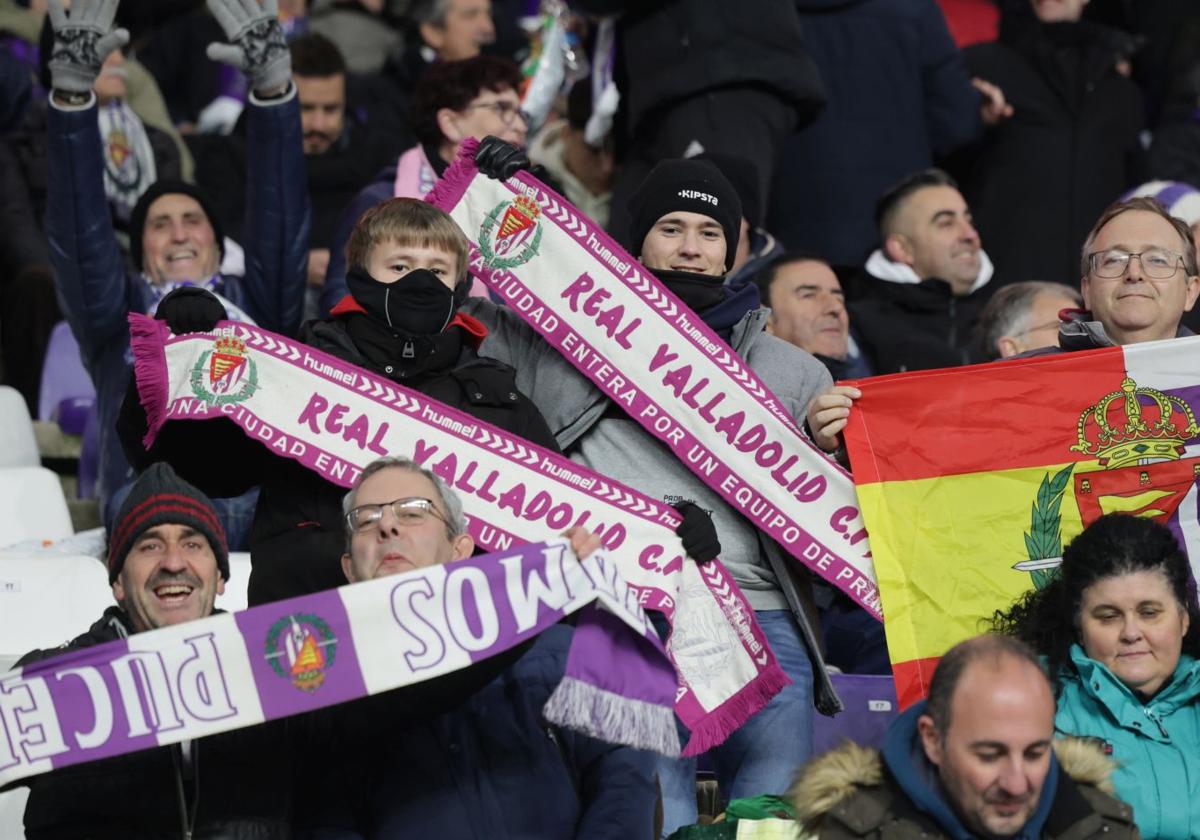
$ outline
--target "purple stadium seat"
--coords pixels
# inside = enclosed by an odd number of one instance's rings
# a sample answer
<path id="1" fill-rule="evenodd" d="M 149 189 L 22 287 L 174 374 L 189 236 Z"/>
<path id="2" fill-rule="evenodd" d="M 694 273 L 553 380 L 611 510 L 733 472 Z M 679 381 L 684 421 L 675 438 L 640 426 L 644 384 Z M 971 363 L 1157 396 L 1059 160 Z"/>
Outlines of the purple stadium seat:
<path id="1" fill-rule="evenodd" d="M 832 674 L 833 683 L 845 705 L 845 710 L 832 718 L 816 717 L 813 736 L 814 756 L 837 746 L 845 740 L 850 740 L 864 746 L 881 747 L 887 727 L 898 716 L 899 711 L 893 678 L 889 676 L 867 675 Z"/>
<path id="2" fill-rule="evenodd" d="M 38 411 L 38 420 L 57 420 L 65 432 L 78 435 L 83 430 L 82 421 L 86 416 L 79 412 L 80 401 L 95 400 L 95 390 L 88 374 L 82 365 L 79 347 L 67 323 L 63 320 L 53 328 L 49 341 L 41 377 Z"/>

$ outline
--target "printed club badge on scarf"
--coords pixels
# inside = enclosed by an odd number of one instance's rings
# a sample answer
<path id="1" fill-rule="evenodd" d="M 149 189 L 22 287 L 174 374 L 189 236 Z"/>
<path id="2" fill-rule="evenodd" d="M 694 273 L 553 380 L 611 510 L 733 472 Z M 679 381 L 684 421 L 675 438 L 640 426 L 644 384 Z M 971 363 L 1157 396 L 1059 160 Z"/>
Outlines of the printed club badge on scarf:
<path id="1" fill-rule="evenodd" d="M 567 615 L 578 615 L 564 676 L 545 705 L 546 719 L 601 739 L 674 756 L 680 750 L 672 708 L 676 674 L 637 599 L 602 550 L 578 561 L 565 540 L 558 539 L 345 586 L 332 590 L 178 624 L 48 658 L 0 675 L 0 694 L 15 700 L 17 714 L 0 713 L 0 786 L 58 768 L 243 728 L 419 683 L 471 666 L 532 638 Z"/>
<path id="2" fill-rule="evenodd" d="M 526 171 L 503 182 L 482 175 L 473 162 L 478 143 L 467 139 L 460 148 L 459 156 L 425 199 L 447 212 L 475 244 L 472 271 L 556 350 L 671 451 L 685 467 L 810 570 L 829 581 L 880 621 L 882 616 L 867 537 L 851 478 L 812 446 L 778 399 L 731 348 L 600 228 Z M 623 390 L 618 395 L 594 372 L 599 368 L 619 372 Z"/>
<path id="3" fill-rule="evenodd" d="M 788 683 L 743 597 L 717 560 L 700 566 L 686 558 L 674 530 L 680 520 L 676 511 L 556 454 L 335 357 L 250 325 L 223 321 L 215 332 L 172 336 L 165 322 L 134 314 L 129 316 L 138 388 L 149 420 L 148 447 L 164 423 L 177 419 L 228 419 L 278 456 L 291 458 L 339 486 L 350 486 L 368 463 L 385 454 L 407 455 L 442 478 L 461 495 L 471 534 L 481 546 L 499 551 L 579 525 L 595 532 L 647 609 L 663 611 L 674 629 L 668 648 L 680 677 L 675 709 L 691 733 L 686 754 L 694 754 L 720 743 Z"/>

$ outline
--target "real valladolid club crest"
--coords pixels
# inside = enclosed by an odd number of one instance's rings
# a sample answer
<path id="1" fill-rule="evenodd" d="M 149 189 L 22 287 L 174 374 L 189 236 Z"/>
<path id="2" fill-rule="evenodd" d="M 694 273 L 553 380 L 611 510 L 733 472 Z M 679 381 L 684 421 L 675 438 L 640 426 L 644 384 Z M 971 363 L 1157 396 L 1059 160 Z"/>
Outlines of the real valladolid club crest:
<path id="1" fill-rule="evenodd" d="M 316 692 L 324 682 L 328 671 L 334 664 L 337 648 L 337 640 L 328 624 L 315 614 L 297 614 L 283 617 L 269 628 L 265 644 L 265 658 L 279 677 L 288 679 L 295 688 L 310 693 Z"/>
<path id="2" fill-rule="evenodd" d="M 245 342 L 232 336 L 223 336 L 215 340 L 213 349 L 204 352 L 191 371 L 190 382 L 193 393 L 197 398 L 214 406 L 241 402 L 253 395 L 258 387 L 257 371 L 254 360 L 247 355 Z"/>
<path id="3" fill-rule="evenodd" d="M 539 219 L 541 212 L 535 200 L 524 195 L 518 195 L 513 200 L 501 202 L 488 214 L 480 228 L 479 249 L 485 264 L 494 269 L 507 270 L 524 264 L 537 255 L 542 235 L 542 229 Z"/>
<path id="4" fill-rule="evenodd" d="M 1192 408 L 1183 400 L 1148 387 L 1140 387 L 1126 375 L 1119 390 L 1105 395 L 1080 415 L 1076 441 L 1069 450 L 1096 457 L 1100 470 L 1080 471 L 1074 475 L 1075 498 L 1085 527 L 1105 513 L 1122 512 L 1154 519 L 1164 524 L 1169 520 L 1200 475 L 1200 458 L 1184 458 L 1186 441 L 1200 433 Z M 1045 587 L 1061 563 L 1062 546 L 1060 505 L 1076 464 L 1070 464 L 1053 475 L 1046 473 L 1033 503 L 1031 530 L 1024 535 L 1029 558 L 1013 568 L 1031 573 L 1036 588 Z"/>

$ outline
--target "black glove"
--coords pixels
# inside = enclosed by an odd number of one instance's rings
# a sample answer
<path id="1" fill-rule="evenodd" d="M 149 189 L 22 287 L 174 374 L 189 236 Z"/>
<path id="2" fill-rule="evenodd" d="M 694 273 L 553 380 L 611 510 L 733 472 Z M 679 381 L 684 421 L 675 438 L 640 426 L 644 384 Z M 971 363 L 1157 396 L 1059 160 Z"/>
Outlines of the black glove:
<path id="1" fill-rule="evenodd" d="M 480 141 L 475 157 L 475 161 L 479 170 L 488 177 L 499 180 L 506 180 L 518 171 L 530 169 L 531 163 L 524 151 L 513 145 L 494 136 L 488 135 Z"/>
<path id="2" fill-rule="evenodd" d="M 712 520 L 708 513 L 694 503 L 687 501 L 681 501 L 672 506 L 684 517 L 674 532 L 680 538 L 687 555 L 700 564 L 706 563 L 714 559 L 720 554 L 721 548 L 716 530 Z"/>
<path id="3" fill-rule="evenodd" d="M 216 296 L 202 288 L 186 286 L 174 290 L 165 296 L 158 305 L 155 317 L 166 322 L 175 335 L 194 332 L 206 332 L 212 330 L 220 320 L 228 319 L 226 310 Z"/>

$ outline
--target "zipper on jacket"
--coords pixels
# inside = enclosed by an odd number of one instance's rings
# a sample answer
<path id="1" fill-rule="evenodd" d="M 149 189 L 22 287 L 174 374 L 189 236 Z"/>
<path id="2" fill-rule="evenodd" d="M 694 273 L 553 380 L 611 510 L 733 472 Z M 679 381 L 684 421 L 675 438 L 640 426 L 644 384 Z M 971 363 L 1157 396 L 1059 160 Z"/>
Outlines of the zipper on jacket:
<path id="1" fill-rule="evenodd" d="M 1143 707 L 1144 714 L 1152 721 L 1155 723 L 1159 730 L 1161 735 L 1165 738 L 1170 739 L 1170 735 L 1163 725 L 1157 714 L 1147 707 Z"/>

